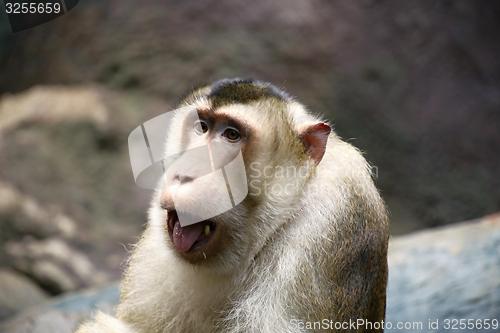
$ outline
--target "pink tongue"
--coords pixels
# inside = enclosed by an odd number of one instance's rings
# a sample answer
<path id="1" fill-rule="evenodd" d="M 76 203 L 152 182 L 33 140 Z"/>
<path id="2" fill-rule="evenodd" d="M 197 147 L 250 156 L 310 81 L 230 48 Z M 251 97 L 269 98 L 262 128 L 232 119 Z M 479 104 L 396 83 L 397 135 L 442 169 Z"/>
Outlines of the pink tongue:
<path id="1" fill-rule="evenodd" d="M 176 221 L 173 231 L 173 242 L 176 249 L 181 252 L 185 252 L 189 251 L 200 235 L 203 231 L 204 225 L 203 223 L 198 223 L 190 225 L 185 227 L 181 227 L 179 221 Z"/>

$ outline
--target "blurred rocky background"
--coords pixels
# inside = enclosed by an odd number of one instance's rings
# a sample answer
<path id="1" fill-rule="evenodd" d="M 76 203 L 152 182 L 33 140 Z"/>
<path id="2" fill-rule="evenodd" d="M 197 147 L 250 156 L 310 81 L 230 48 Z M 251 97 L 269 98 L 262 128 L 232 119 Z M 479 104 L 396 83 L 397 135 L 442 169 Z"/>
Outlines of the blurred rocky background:
<path id="1" fill-rule="evenodd" d="M 252 77 L 273 82 L 291 92 L 315 112 L 326 115 L 341 136 L 364 151 L 367 158 L 378 169 L 377 183 L 391 211 L 392 234 L 397 235 L 467 220 L 500 211 L 500 32 L 500 3 L 491 1 L 381 1 L 276 0 L 262 1 L 224 0 L 217 1 L 83 0 L 64 17 L 13 35 L 3 11 L 0 15 L 0 320 L 10 318 L 21 309 L 43 302 L 53 296 L 83 288 L 101 286 L 118 278 L 128 250 L 143 228 L 150 193 L 137 188 L 133 182 L 127 152 L 127 134 L 141 122 L 171 109 L 184 93 L 200 84 L 224 77 Z M 499 240 L 490 248 L 491 263 L 498 266 Z M 439 258 L 430 257 L 428 264 L 442 265 Z M 500 280 L 497 269 L 488 276 Z"/>
<path id="2" fill-rule="evenodd" d="M 445 325 L 445 320 L 456 319 L 473 320 L 473 328 L 460 328 L 458 323 L 453 332 L 498 332 L 500 325 L 500 259 L 498 252 L 500 241 L 500 213 L 451 226 L 441 227 L 393 238 L 389 245 L 389 278 L 387 294 L 386 332 L 449 332 Z M 119 300 L 118 284 L 114 283 L 97 289 L 76 293 L 71 293 L 40 305 L 31 308 L 13 319 L 0 323 L 0 331 L 12 333 L 72 333 L 81 322 L 87 320 L 98 310 L 112 314 Z M 431 321 L 439 324 L 431 329 L 428 325 Z M 398 323 L 409 326 L 397 328 Z M 474 324 L 479 320 L 482 324 Z"/>

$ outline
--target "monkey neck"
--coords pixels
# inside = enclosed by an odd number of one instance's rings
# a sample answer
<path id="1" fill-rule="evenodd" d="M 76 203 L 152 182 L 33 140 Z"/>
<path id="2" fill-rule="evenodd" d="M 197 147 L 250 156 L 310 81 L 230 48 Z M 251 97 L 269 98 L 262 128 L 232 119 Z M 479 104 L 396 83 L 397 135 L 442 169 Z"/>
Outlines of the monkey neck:
<path id="1" fill-rule="evenodd" d="M 130 265 L 121 284 L 121 300 L 117 312 L 118 317 L 135 326 L 140 332 L 163 332 L 165 327 L 170 327 L 172 332 L 182 332 L 190 325 L 196 325 L 196 323 L 206 323 L 214 320 L 214 309 L 223 308 L 229 295 L 237 285 L 235 277 L 230 275 L 222 276 L 216 272 L 202 267 L 197 267 L 179 258 L 158 243 L 157 230 L 149 225 L 131 258 Z M 197 331 L 193 326 L 191 331 Z"/>

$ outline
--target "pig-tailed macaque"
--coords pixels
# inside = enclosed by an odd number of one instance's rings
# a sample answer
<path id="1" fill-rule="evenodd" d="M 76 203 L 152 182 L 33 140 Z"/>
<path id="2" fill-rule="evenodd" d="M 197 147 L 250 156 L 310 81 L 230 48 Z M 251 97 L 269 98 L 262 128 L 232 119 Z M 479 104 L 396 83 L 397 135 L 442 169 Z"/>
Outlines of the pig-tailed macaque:
<path id="1" fill-rule="evenodd" d="M 134 251 L 121 284 L 120 302 L 114 317 L 100 313 L 93 321 L 80 326 L 79 333 L 100 332 L 171 333 L 190 332 L 265 332 L 347 331 L 376 332 L 385 315 L 387 268 L 388 220 L 384 204 L 372 180 L 371 169 L 358 150 L 338 137 L 326 122 L 314 116 L 288 94 L 268 83 L 253 80 L 225 79 L 194 91 L 178 106 L 196 111 L 173 116 L 165 146 L 167 156 L 196 147 L 206 150 L 201 154 L 186 153 L 170 164 L 159 181 L 150 207 L 148 225 Z M 242 156 L 244 173 L 233 177 L 247 188 L 232 187 L 231 209 L 218 211 L 228 190 L 229 170 L 219 172 L 235 156 Z M 361 319 L 367 324 L 354 329 L 346 324 Z M 217 182 L 207 170 L 219 170 Z"/>

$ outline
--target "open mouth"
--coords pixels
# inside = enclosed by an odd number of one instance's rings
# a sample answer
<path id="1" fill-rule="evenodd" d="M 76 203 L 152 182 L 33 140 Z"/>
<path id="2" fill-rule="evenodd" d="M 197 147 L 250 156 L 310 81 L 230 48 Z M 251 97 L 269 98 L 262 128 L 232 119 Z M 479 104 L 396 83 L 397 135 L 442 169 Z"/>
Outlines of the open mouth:
<path id="1" fill-rule="evenodd" d="M 167 227 L 170 238 L 176 250 L 181 253 L 186 253 L 203 250 L 213 237 L 216 230 L 216 226 L 215 222 L 209 220 L 201 221 L 197 223 L 183 227 L 181 226 L 176 210 L 168 211 L 167 223 Z"/>

